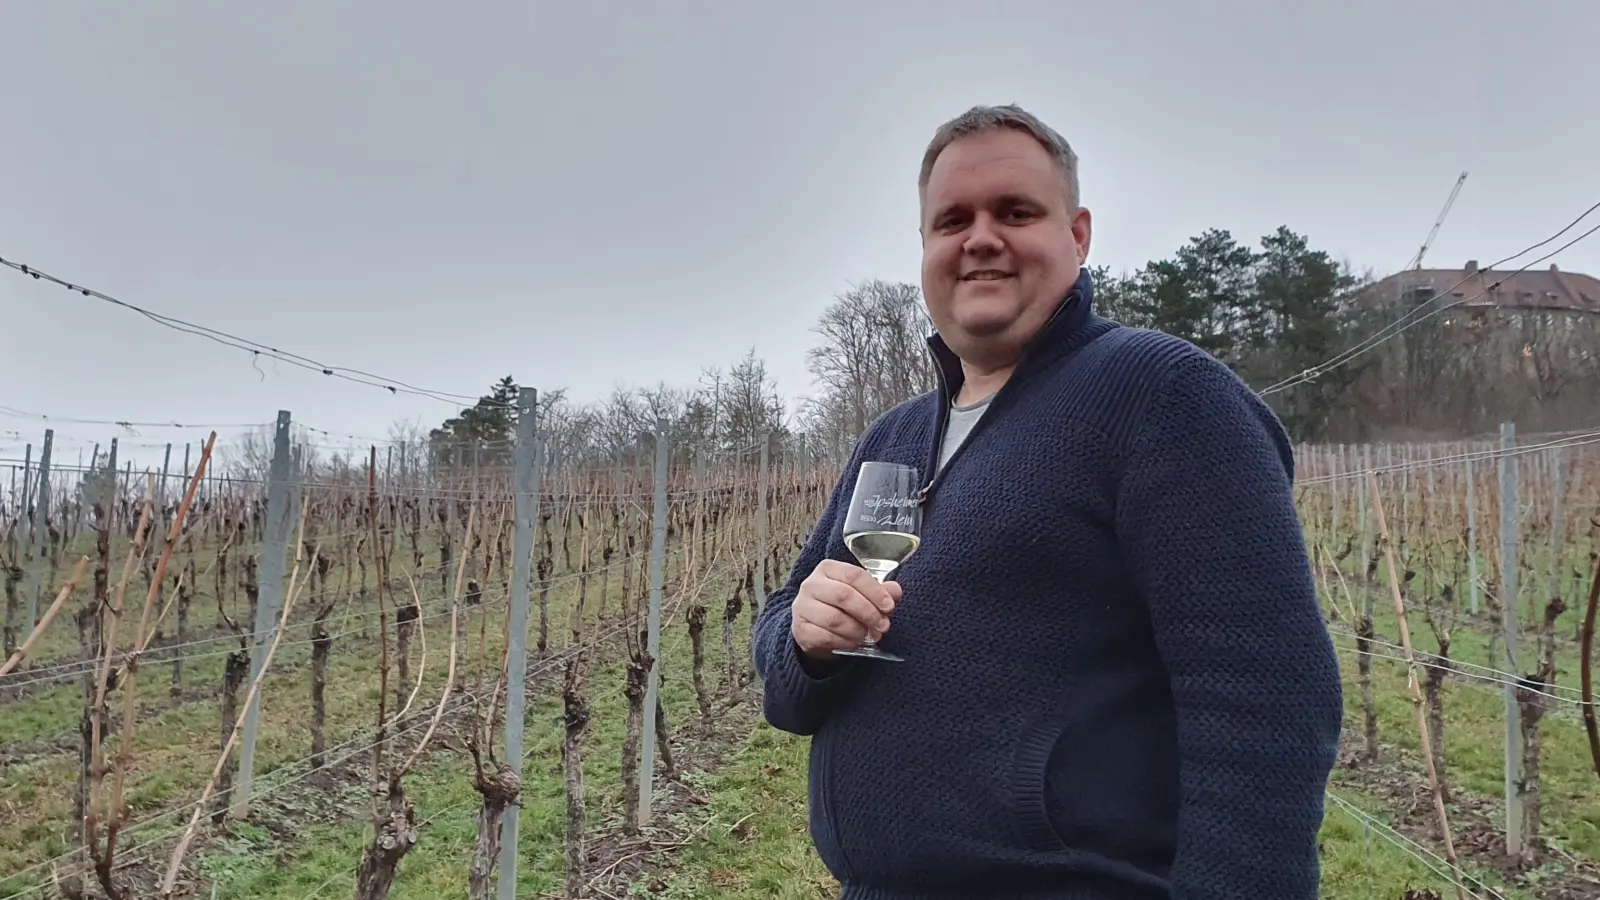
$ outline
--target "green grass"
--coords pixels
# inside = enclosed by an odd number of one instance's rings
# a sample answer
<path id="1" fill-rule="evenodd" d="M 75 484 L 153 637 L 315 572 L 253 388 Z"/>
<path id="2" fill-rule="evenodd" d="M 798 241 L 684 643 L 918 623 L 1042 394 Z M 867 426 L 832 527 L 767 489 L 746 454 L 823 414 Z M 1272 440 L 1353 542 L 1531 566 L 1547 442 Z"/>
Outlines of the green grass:
<path id="1" fill-rule="evenodd" d="M 309 619 L 313 598 L 304 593 L 262 687 L 263 707 L 256 759 L 256 800 L 251 820 L 195 847 L 190 867 L 227 888 L 223 896 L 300 896 L 333 873 L 348 883 L 367 838 L 362 794 L 330 798 L 300 782 L 309 748 Z M 139 680 L 133 762 L 124 799 L 137 826 L 126 832 L 119 859 L 164 861 L 217 759 L 220 724 L 215 693 L 231 641 L 206 646 L 185 668 L 186 697 L 169 699 L 170 664 L 147 660 Z M 37 866 L 68 850 L 82 688 L 75 681 L 10 699 L 0 706 L 0 752 L 12 753 L 0 780 L 0 898 L 31 888 L 50 874 Z M 435 752 L 406 781 L 421 818 L 429 820 L 421 842 L 403 867 L 401 896 L 432 896 L 432 885 L 464 880 L 478 802 L 467 760 L 452 752 Z M 329 580 L 330 593 L 342 598 L 329 626 L 335 637 L 327 680 L 327 732 L 330 756 L 336 763 L 343 743 L 370 744 L 378 693 L 375 601 L 345 602 L 349 567 L 339 564 Z M 530 687 L 523 841 L 529 863 L 521 872 L 529 890 L 545 890 L 560 878 L 563 797 L 559 771 L 559 710 L 546 687 Z M 590 688 L 593 751 L 586 760 L 596 827 L 620 805 L 619 764 L 623 717 L 617 645 L 596 661 Z M 443 689 L 450 619 L 434 552 L 424 564 L 435 570 L 417 582 L 423 599 L 428 661 L 411 717 L 426 720 Z M 464 607 L 457 684 L 468 685 L 503 648 L 504 587 L 490 577 L 483 607 Z M 680 619 L 671 621 L 663 645 L 664 696 L 674 723 L 696 717 L 688 674 L 688 642 Z M 551 650 L 567 647 L 569 617 L 579 585 L 565 564 L 560 534 L 554 535 L 555 583 L 549 593 Z M 605 577 L 596 540 L 588 593 L 587 628 L 595 628 L 603 583 L 611 629 L 621 602 L 624 551 L 614 554 Z M 719 613 L 733 583 L 725 578 L 709 587 L 708 676 L 714 687 L 721 674 Z M 76 655 L 76 634 L 60 616 L 29 664 L 37 666 Z M 190 640 L 215 634 L 216 600 L 208 595 L 195 599 Z M 648 541 L 635 545 L 629 575 L 641 586 Z M 668 557 L 668 580 L 680 577 L 685 547 L 676 539 Z M 536 584 L 528 653 L 535 660 L 539 592 Z M 730 546 L 748 546 L 752 524 L 741 519 Z M 395 740 L 396 753 L 410 751 L 424 725 Z M 412 672 L 421 668 L 421 636 L 412 640 Z M 396 572 L 410 568 L 409 546 L 396 553 Z M 744 646 L 748 612 L 741 616 L 735 646 Z M 389 712 L 394 715 L 396 673 L 391 669 Z M 351 761 L 365 767 L 371 754 L 364 750 Z M 779 516 L 773 517 L 773 534 L 786 534 Z M 120 714 L 120 695 L 112 695 L 113 719 Z M 209 550 L 202 550 L 195 563 L 203 571 Z"/>
<path id="2" fill-rule="evenodd" d="M 357 819 L 318 827 L 264 858 L 261 844 L 248 841 L 205 854 L 200 871 L 219 883 L 221 897 L 247 897 L 262 900 L 301 900 L 309 896 L 347 896 L 354 888 L 354 866 L 371 835 L 370 827 Z M 423 900 L 462 893 L 476 835 L 476 815 L 481 799 L 473 787 L 471 760 L 458 754 L 442 753 L 405 780 L 408 795 L 425 827 L 416 846 L 403 860 L 393 900 Z M 565 794 L 562 781 L 562 712 L 558 699 L 545 692 L 530 697 L 520 832 L 519 896 L 533 896 L 560 889 L 564 870 Z M 592 667 L 585 690 L 592 715 L 583 750 L 590 829 L 615 827 L 622 805 L 620 770 L 625 718 L 622 666 L 613 660 Z M 665 672 L 660 695 L 676 738 L 679 729 L 692 736 L 697 730 L 698 710 L 685 666 L 690 642 L 680 622 L 663 634 L 662 657 L 673 666 Z M 719 638 L 707 626 L 707 681 L 714 690 L 723 662 Z M 656 824 L 670 832 L 686 830 L 687 819 L 666 817 Z M 748 722 L 749 704 L 730 714 Z M 691 776 L 688 780 L 703 791 L 708 781 Z"/>
<path id="3" fill-rule="evenodd" d="M 733 900 L 811 900 L 834 895 L 836 884 L 812 848 L 806 817 L 808 741 L 762 725 L 755 726 L 724 768 L 705 781 L 710 800 L 704 814 L 719 825 L 706 829 L 706 837 L 680 853 L 678 870 L 671 875 L 665 897 L 679 900 L 718 898 Z"/>
<path id="4" fill-rule="evenodd" d="M 657 896 L 677 900 L 826 898 L 836 888 L 811 846 L 806 817 L 806 742 L 759 724 L 749 703 L 722 722 L 735 727 L 722 766 L 685 778 L 705 804 L 663 815 L 657 824 L 662 836 L 696 835 L 695 840 L 654 860 L 630 891 L 637 897 L 659 878 Z M 265 683 L 257 785 L 268 790 L 251 820 L 207 838 L 190 857 L 202 895 L 214 880 L 221 896 L 281 900 L 350 895 L 356 864 L 371 834 L 358 787 L 330 796 L 290 780 L 309 748 L 309 646 L 290 642 L 282 648 Z M 126 799 L 138 819 L 192 801 L 216 759 L 218 720 L 214 696 L 167 699 L 168 665 L 151 663 L 142 673 L 135 759 Z M 464 894 L 479 802 L 467 757 L 446 750 L 432 754 L 405 782 L 423 826 L 419 842 L 401 865 L 395 900 Z M 559 892 L 564 863 L 559 705 L 549 689 L 530 691 L 518 896 Z M 75 750 L 36 754 L 0 772 L 0 871 L 11 872 L 63 852 L 77 762 Z M 1324 898 L 1399 897 L 1408 888 L 1430 888 L 1450 896 L 1448 882 L 1330 800 L 1322 833 Z M 1447 772 L 1455 789 L 1494 816 L 1501 783 L 1503 698 L 1499 688 L 1451 681 L 1445 690 Z M 1545 723 L 1544 791 L 1546 832 L 1559 846 L 1578 856 L 1600 860 L 1600 816 L 1581 728 L 1572 717 L 1550 714 Z M 620 765 L 624 710 L 617 651 L 595 659 L 587 693 L 593 713 L 584 754 L 591 836 L 613 832 L 621 808 Z M 352 633 L 337 640 L 329 675 L 328 738 L 330 745 L 371 732 L 377 687 L 375 643 Z M 5 747 L 63 741 L 70 747 L 81 707 L 76 683 L 47 689 L 0 708 Z M 1416 765 L 1418 737 L 1402 665 L 1377 659 L 1374 674 L 1380 732 L 1387 754 Z M 663 700 L 676 736 L 692 735 L 698 716 L 688 678 L 688 637 L 679 618 L 670 622 L 663 637 Z M 439 696 L 448 615 L 427 620 L 429 667 L 416 704 L 425 716 Z M 1347 772 L 1334 779 L 1337 795 L 1383 822 L 1391 821 L 1390 799 Z M 708 593 L 707 675 L 715 685 L 723 670 L 718 615 L 731 586 L 723 582 Z M 1347 701 L 1346 730 L 1359 735 L 1361 710 L 1351 639 L 1339 637 Z M 1485 625 L 1462 622 L 1456 629 L 1452 657 L 1488 665 Z M 552 645 L 561 648 L 575 583 L 550 592 Z M 188 664 L 185 685 L 206 690 L 220 682 L 221 654 Z M 1391 600 L 1381 580 L 1374 601 L 1379 637 L 1398 644 Z M 212 635 L 215 600 L 196 600 L 192 637 Z M 423 584 L 425 609 L 432 614 L 446 609 L 436 572 Z M 1412 637 L 1419 651 L 1438 649 L 1420 614 L 1412 615 Z M 495 599 L 486 643 L 497 653 L 504 600 Z M 475 672 L 481 609 L 464 620 Z M 77 635 L 63 627 L 48 655 L 72 654 Z M 37 882 L 36 876 L 0 880 L 0 899 Z M 735 634 L 736 652 L 746 646 L 746 611 Z M 1563 656 L 1562 684 L 1576 685 L 1575 670 Z M 615 612 L 620 568 L 610 578 L 611 611 Z M 334 633 L 362 625 L 334 617 Z M 407 751 L 420 733 L 416 730 L 396 743 Z M 176 830 L 186 814 L 150 831 Z M 304 641 L 309 632 L 301 623 L 288 640 Z M 1509 900 L 1531 900 L 1533 893 L 1507 891 Z M 590 612 L 594 607 L 598 575 L 591 581 Z M 1336 580 L 1331 589 L 1347 606 Z"/>
<path id="5" fill-rule="evenodd" d="M 1322 849 L 1321 900 L 1367 900 L 1371 898 L 1398 898 L 1409 890 L 1434 890 L 1441 896 L 1454 896 L 1446 864 L 1413 850 L 1388 827 L 1387 816 L 1373 814 L 1380 806 L 1379 802 L 1348 789 L 1335 788 L 1338 796 L 1359 810 L 1359 814 L 1348 811 L 1336 801 L 1328 801 L 1319 841 Z M 1536 900 L 1531 893 L 1497 886 L 1499 880 L 1469 869 L 1467 874 L 1479 877 L 1486 884 L 1494 886 L 1506 900 Z M 1467 888 L 1477 891 L 1472 881 L 1466 880 Z M 1444 854 L 1431 847 L 1441 860 Z"/>
<path id="6" fill-rule="evenodd" d="M 133 808 L 130 818 L 139 819 L 159 811 L 160 801 L 198 797 L 218 756 L 220 723 L 215 700 L 172 705 L 167 696 L 167 667 L 149 666 L 141 676 L 140 716 L 134 732 L 134 763 L 128 774 L 128 802 Z M 0 822 L 0 871 L 16 871 L 65 851 L 79 757 L 74 749 L 33 757 L 0 773 L 0 808 L 26 809 L 29 813 Z M 309 647 L 282 651 L 262 683 L 263 710 L 257 748 L 258 783 L 271 783 L 280 768 L 306 757 L 310 714 L 309 669 L 301 665 L 309 656 Z M 333 654 L 328 665 L 327 724 L 330 745 L 370 729 L 375 695 L 371 648 L 358 645 Z M 74 733 L 81 708 L 77 686 L 58 688 L 19 705 L 29 722 L 45 721 L 49 734 Z M 185 675 L 196 685 L 220 683 L 222 664 L 220 658 L 198 661 Z M 434 659 L 417 702 L 425 705 L 442 688 L 444 669 Z M 153 826 L 157 830 L 170 829 L 173 819 Z M 5 723 L 9 735 L 12 710 L 6 709 Z M 0 891 L 14 889 L 8 881 L 0 880 Z M 339 690 L 340 684 L 361 685 L 353 690 Z"/>
<path id="7" fill-rule="evenodd" d="M 1596 781 L 1582 726 L 1569 703 L 1564 711 L 1547 713 L 1541 725 L 1543 752 L 1541 767 L 1542 817 L 1547 838 L 1569 852 L 1590 860 L 1600 860 L 1600 803 L 1596 803 Z M 1452 787 L 1486 799 L 1496 822 L 1504 822 L 1504 696 L 1500 686 L 1447 681 L 1443 689 L 1445 778 Z M 1420 760 L 1420 736 L 1403 663 L 1374 659 L 1373 690 L 1381 742 Z M 1341 652 L 1346 708 L 1346 732 L 1358 739 L 1364 725 L 1354 652 Z M 1339 647 L 1353 647 L 1353 642 L 1340 640 Z"/>
<path id="8" fill-rule="evenodd" d="M 1503 650 L 1490 654 L 1492 623 L 1457 616 L 1449 621 L 1450 659 L 1466 665 L 1446 680 L 1442 693 L 1445 716 L 1444 746 L 1447 781 L 1454 786 L 1495 801 L 1497 821 L 1503 821 L 1505 686 L 1482 678 L 1510 679 L 1472 666 L 1503 670 L 1507 667 Z M 1543 748 L 1541 771 L 1545 835 L 1565 850 L 1590 860 L 1600 860 L 1600 803 L 1596 803 L 1593 765 L 1574 698 L 1579 684 L 1577 651 L 1570 642 L 1557 642 L 1555 693 L 1564 700 L 1550 700 L 1541 725 Z M 1347 575 L 1345 583 L 1330 575 L 1325 606 L 1338 609 L 1342 618 L 1331 625 L 1344 677 L 1348 732 L 1359 735 L 1364 723 L 1356 674 L 1359 656 L 1350 615 L 1359 613 L 1366 595 L 1371 597 L 1378 655 L 1404 656 L 1386 565 L 1380 565 L 1377 583 L 1365 584 Z M 1404 663 L 1393 659 L 1373 659 L 1374 694 L 1381 741 L 1412 755 L 1420 754 L 1420 738 Z M 1439 654 L 1441 645 L 1425 617 L 1416 591 L 1408 591 L 1407 621 L 1416 654 Z M 1531 634 L 1522 635 L 1521 668 L 1529 670 L 1536 647 Z"/>
<path id="9" fill-rule="evenodd" d="M 692 821 L 670 823 L 678 831 L 691 830 L 702 836 L 653 871 L 666 887 L 653 896 L 669 899 L 792 900 L 830 896 L 835 884 L 812 849 L 806 823 L 806 741 L 754 723 L 721 768 L 694 781 L 709 802 L 694 812 Z M 300 900 L 319 887 L 336 896 L 352 887 L 351 868 L 370 832 L 359 824 L 347 824 L 313 831 L 294 847 L 263 861 L 259 845 L 245 841 L 234 850 L 208 855 L 204 870 L 224 884 L 223 896 Z M 420 843 L 403 864 L 395 898 L 423 898 L 461 892 L 474 835 L 472 819 L 478 800 L 461 759 L 443 759 L 407 781 L 420 815 L 431 821 Z M 1447 890 L 1450 883 L 1401 846 L 1382 825 L 1370 825 L 1330 800 L 1322 832 L 1323 898 L 1397 897 L 1407 889 Z M 544 771 L 524 800 L 520 895 L 531 896 L 560 889 L 563 800 L 559 779 L 559 737 L 554 704 L 545 700 L 530 715 L 536 742 L 530 756 L 530 772 Z M 592 826 L 613 819 L 620 802 L 616 789 L 622 718 L 618 672 L 609 666 L 593 676 L 589 693 L 596 714 L 585 752 Z M 1492 794 L 1498 787 L 1497 751 L 1491 739 L 1493 731 L 1456 726 L 1463 748 L 1451 766 L 1464 772 L 1457 789 Z M 1402 676 L 1380 664 L 1378 696 L 1382 734 L 1402 752 L 1414 749 L 1415 736 Z M 1382 824 L 1388 821 L 1383 799 L 1336 781 L 1336 794 Z M 681 680 L 671 680 L 662 693 L 675 722 L 685 721 L 693 701 Z M 1532 892 L 1501 888 L 1508 900 L 1533 900 Z M 667 655 L 683 652 L 681 636 L 666 643 Z M 1491 873 L 1468 869 L 1487 884 L 1501 885 Z M 1349 723 L 1358 729 L 1358 705 Z"/>

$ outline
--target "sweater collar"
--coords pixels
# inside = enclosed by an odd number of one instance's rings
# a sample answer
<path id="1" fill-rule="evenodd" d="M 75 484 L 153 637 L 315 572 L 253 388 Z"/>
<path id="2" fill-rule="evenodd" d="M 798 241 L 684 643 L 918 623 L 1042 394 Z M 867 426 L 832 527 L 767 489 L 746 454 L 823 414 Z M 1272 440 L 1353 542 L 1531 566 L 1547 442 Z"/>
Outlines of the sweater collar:
<path id="1" fill-rule="evenodd" d="M 1073 340 L 1090 321 L 1093 301 L 1093 280 L 1087 267 L 1080 267 L 1080 273 L 1071 290 L 1026 347 L 1013 379 L 1054 358 L 1073 344 Z M 964 381 L 964 375 L 959 358 L 938 333 L 934 332 L 927 339 L 934 361 L 942 376 L 942 383 L 949 397 L 957 396 Z"/>

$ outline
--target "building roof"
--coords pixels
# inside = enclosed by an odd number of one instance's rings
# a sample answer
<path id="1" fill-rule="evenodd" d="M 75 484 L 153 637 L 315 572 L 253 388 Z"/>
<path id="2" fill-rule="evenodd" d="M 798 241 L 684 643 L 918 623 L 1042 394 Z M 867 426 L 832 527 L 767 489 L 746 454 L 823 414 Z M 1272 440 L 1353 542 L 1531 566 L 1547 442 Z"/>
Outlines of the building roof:
<path id="1" fill-rule="evenodd" d="M 1419 269 L 1402 271 L 1379 281 L 1375 286 L 1386 295 L 1396 297 L 1416 289 L 1430 290 L 1436 294 L 1448 294 L 1461 300 L 1460 307 L 1508 307 L 1552 311 L 1600 313 L 1600 278 L 1585 274 L 1561 271 L 1554 263 L 1546 269 L 1522 271 L 1480 269 L 1476 260 L 1471 260 L 1461 269 Z"/>

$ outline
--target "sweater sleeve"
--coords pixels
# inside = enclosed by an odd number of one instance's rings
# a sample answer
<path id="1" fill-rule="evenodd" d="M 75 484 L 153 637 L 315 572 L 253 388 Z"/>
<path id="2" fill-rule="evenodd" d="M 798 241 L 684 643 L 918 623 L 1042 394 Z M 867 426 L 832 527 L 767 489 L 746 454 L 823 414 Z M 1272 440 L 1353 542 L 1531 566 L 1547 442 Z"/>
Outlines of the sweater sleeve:
<path id="1" fill-rule="evenodd" d="M 1247 897 L 1316 900 L 1319 880 L 1318 839 L 1327 781 L 1334 762 L 1342 717 L 1342 690 L 1335 652 L 1320 610 L 1292 492 L 1293 450 L 1277 417 L 1235 374 L 1210 357 L 1193 356 L 1177 364 L 1140 425 L 1117 496 L 1116 525 L 1125 564 L 1149 610 L 1159 651 L 1167 667 L 1177 715 L 1181 792 L 1175 860 L 1171 872 L 1172 900 L 1236 900 Z"/>
<path id="2" fill-rule="evenodd" d="M 823 663 L 807 661 L 791 634 L 791 609 L 801 583 L 828 556 L 829 539 L 839 526 L 840 505 L 848 502 L 846 492 L 851 482 L 849 475 L 859 468 L 860 448 L 859 443 L 832 492 L 828 505 L 819 518 L 793 566 L 784 586 L 769 596 L 758 616 L 752 639 L 754 665 L 763 682 L 763 714 L 771 726 L 802 736 L 813 735 L 822 725 L 836 699 L 849 683 L 857 662 L 847 656 Z"/>

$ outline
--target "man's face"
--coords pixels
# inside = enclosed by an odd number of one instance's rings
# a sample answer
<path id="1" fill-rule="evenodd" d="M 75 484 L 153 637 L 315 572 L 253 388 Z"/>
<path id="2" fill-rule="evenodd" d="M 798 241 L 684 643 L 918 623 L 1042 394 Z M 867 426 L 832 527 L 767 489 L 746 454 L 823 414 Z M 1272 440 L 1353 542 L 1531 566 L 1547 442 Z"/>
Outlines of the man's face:
<path id="1" fill-rule="evenodd" d="M 969 362 L 1008 365 L 1044 323 L 1074 284 L 1090 244 L 1090 214 L 1070 205 L 1064 178 L 1043 146 L 1026 133 L 1004 128 L 956 140 L 940 153 L 932 168 L 923 201 L 923 293 L 934 325 L 956 353 Z"/>

